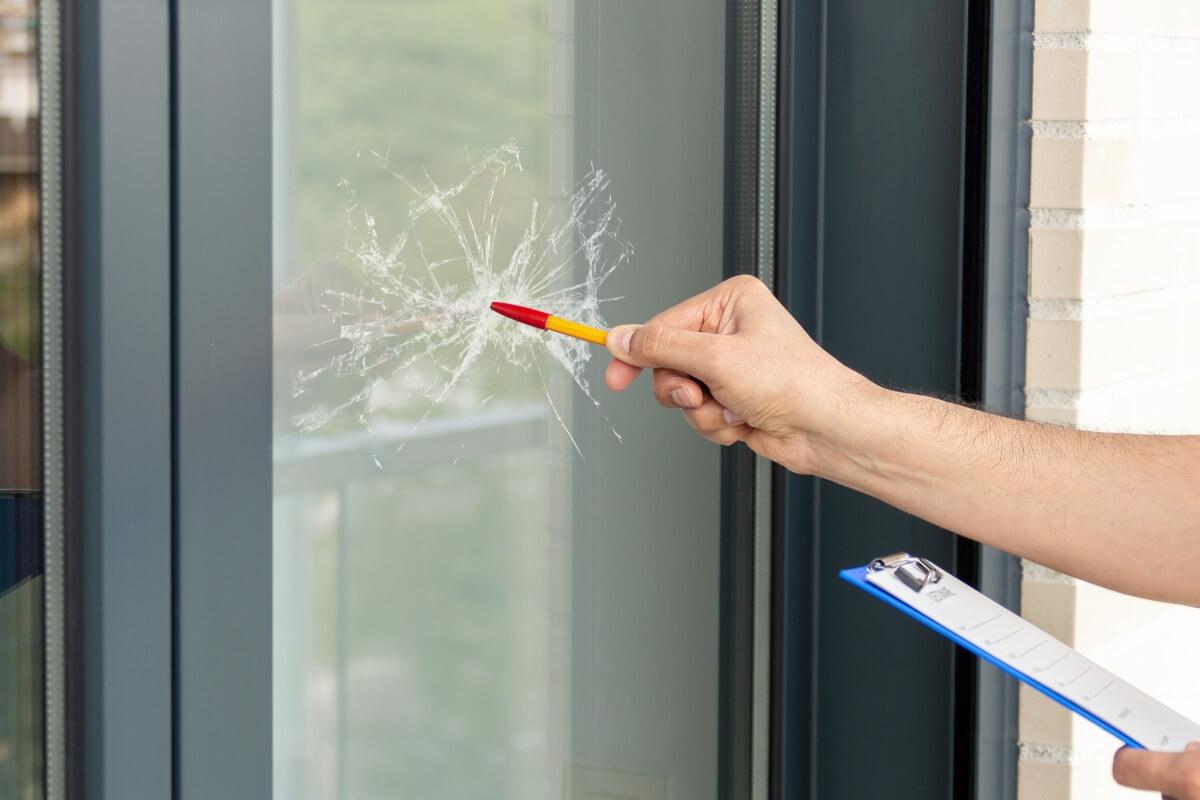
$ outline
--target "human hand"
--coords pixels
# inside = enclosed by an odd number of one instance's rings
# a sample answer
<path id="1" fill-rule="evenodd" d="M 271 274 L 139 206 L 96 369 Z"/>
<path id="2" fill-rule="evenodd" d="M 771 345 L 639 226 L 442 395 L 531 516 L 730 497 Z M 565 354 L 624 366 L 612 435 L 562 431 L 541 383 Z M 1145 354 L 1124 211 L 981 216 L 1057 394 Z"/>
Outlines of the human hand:
<path id="1" fill-rule="evenodd" d="M 817 472 L 821 461 L 835 453 L 829 437 L 851 418 L 858 400 L 878 388 L 833 358 L 815 343 L 761 281 L 749 276 L 736 276 L 656 316 L 644 325 L 622 325 L 611 330 L 606 343 L 614 358 L 606 371 L 606 383 L 613 391 L 624 391 L 645 368 L 653 368 L 653 394 L 662 406 L 681 409 L 686 420 L 702 437 L 726 446 L 742 440 L 756 452 L 799 473 Z"/>
<path id="2" fill-rule="evenodd" d="M 1161 792 L 1164 798 L 1175 800 L 1200 800 L 1200 742 L 1194 742 L 1187 745 L 1184 751 L 1178 753 L 1158 752 L 1122 747 L 1115 755 L 1113 765 L 1113 776 L 1118 783 L 1129 788 Z"/>

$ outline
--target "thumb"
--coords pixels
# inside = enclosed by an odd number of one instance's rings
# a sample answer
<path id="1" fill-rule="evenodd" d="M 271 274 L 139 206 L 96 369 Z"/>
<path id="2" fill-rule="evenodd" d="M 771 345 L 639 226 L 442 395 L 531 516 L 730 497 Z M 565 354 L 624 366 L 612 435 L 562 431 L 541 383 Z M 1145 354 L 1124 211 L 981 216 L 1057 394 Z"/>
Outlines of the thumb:
<path id="1" fill-rule="evenodd" d="M 1123 747 L 1115 754 L 1113 766 L 1113 776 L 1117 783 L 1130 788 L 1160 792 L 1170 796 L 1187 796 L 1180 754 L 1174 753 L 1149 751 L 1127 747 Z"/>
<path id="2" fill-rule="evenodd" d="M 614 357 L 633 366 L 651 368 L 664 367 L 676 370 L 703 380 L 708 380 L 713 372 L 715 352 L 718 348 L 719 334 L 703 333 L 656 324 L 618 326 L 610 331 L 606 339 L 606 345 Z"/>

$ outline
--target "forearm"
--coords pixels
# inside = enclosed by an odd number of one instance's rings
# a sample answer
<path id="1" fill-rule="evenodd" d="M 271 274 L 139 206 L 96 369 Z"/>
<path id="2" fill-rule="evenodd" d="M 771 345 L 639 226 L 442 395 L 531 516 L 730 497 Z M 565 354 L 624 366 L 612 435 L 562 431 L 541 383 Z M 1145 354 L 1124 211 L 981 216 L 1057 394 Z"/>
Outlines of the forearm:
<path id="1" fill-rule="evenodd" d="M 871 495 L 950 530 L 1092 582 L 1136 595 L 1200 605 L 1200 437 L 1141 436 L 1091 433 L 1004 418 L 930 398 L 865 386 L 863 396 L 848 409 L 849 421 L 815 444 L 817 474 Z"/>

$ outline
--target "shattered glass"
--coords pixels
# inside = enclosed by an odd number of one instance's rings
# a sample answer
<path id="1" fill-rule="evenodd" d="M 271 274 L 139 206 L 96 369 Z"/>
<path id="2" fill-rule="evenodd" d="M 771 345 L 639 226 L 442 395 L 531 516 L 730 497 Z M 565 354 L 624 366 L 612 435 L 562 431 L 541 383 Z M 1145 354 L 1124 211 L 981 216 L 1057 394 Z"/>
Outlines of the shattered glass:
<path id="1" fill-rule="evenodd" d="M 349 414 L 367 427 L 382 404 L 373 401 L 386 394 L 385 404 L 416 416 L 415 432 L 468 380 L 482 387 L 480 407 L 495 395 L 491 382 L 502 362 L 537 373 L 547 403 L 578 453 L 583 454 L 551 397 L 544 364 L 562 369 L 599 412 L 584 371 L 592 354 L 588 343 L 514 323 L 490 312 L 489 304 L 496 299 L 532 307 L 595 327 L 607 327 L 600 306 L 610 299 L 602 295 L 603 282 L 633 256 L 633 245 L 622 238 L 608 175 L 593 166 L 574 187 L 544 206 L 536 197 L 513 197 L 506 178 L 522 169 L 519 146 L 511 141 L 473 162 L 469 160 L 464 175 L 445 186 L 428 173 L 414 179 L 393 170 L 386 152 L 369 154 L 407 197 L 407 214 L 398 232 L 389 237 L 382 234 L 372 210 L 362 207 L 349 181 L 341 181 L 348 196 L 349 232 L 345 255 L 359 282 L 353 289 L 326 289 L 322 304 L 335 321 L 336 339 L 318 342 L 316 347 L 336 349 L 328 361 L 296 373 L 293 396 L 302 402 L 310 395 L 315 401 L 292 418 L 298 430 L 312 433 Z M 356 390 L 333 400 L 318 389 L 331 378 L 360 377 Z M 501 228 L 502 216 L 524 208 L 523 233 L 514 241 L 505 241 Z M 482 202 L 468 189 L 482 187 Z"/>

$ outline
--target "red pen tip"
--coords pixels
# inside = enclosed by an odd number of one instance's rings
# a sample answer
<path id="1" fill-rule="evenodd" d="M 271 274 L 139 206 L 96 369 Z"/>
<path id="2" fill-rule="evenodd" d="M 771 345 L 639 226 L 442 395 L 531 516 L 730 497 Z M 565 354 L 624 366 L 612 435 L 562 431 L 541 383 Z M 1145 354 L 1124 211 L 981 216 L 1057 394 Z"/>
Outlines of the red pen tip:
<path id="1" fill-rule="evenodd" d="M 518 305 L 496 301 L 490 304 L 490 309 L 501 315 L 522 323 L 541 329 L 545 329 L 547 320 L 550 315 L 546 312 Z"/>

